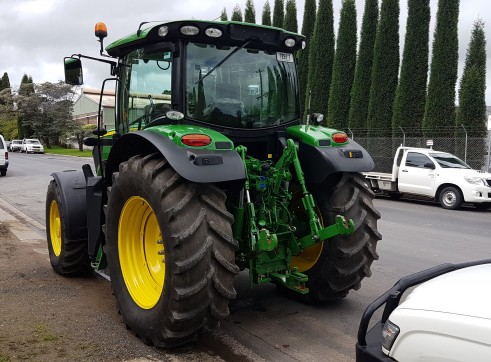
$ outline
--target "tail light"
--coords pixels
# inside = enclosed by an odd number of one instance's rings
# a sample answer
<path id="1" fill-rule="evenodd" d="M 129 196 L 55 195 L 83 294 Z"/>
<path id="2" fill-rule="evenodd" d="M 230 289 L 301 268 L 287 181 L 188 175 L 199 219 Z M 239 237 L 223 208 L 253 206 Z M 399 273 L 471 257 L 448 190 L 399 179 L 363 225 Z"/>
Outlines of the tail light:
<path id="1" fill-rule="evenodd" d="M 212 140 L 211 139 L 208 135 L 202 134 L 188 134 L 181 137 L 181 142 L 185 145 L 195 147 L 201 147 L 206 146 L 210 144 Z"/>
<path id="2" fill-rule="evenodd" d="M 332 141 L 336 143 L 343 144 L 341 143 L 345 143 L 348 141 L 348 137 L 346 133 L 336 133 L 332 135 Z"/>
<path id="3" fill-rule="evenodd" d="M 8 160 L 8 152 L 5 152 L 5 160 Z"/>

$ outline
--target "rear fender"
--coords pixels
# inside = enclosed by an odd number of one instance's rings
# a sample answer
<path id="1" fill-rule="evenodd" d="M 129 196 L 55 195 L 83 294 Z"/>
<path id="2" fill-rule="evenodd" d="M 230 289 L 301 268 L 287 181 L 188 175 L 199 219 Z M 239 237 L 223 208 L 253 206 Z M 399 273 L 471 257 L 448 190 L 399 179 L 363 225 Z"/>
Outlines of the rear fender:
<path id="1" fill-rule="evenodd" d="M 321 126 L 305 125 L 295 125 L 287 128 L 288 135 L 299 141 L 299 148 L 298 153 L 304 174 L 307 182 L 318 184 L 322 182 L 329 176 L 335 173 L 344 172 L 367 172 L 373 169 L 374 165 L 374 161 L 365 149 L 353 140 L 348 139 L 345 133 L 341 131 Z M 347 142 L 341 141 L 334 136 L 343 134 Z"/>
<path id="2" fill-rule="evenodd" d="M 107 161 L 105 177 L 107 183 L 111 184 L 111 175 L 119 170 L 119 164 L 138 154 L 147 154 L 158 152 L 162 154 L 177 173 L 184 178 L 190 181 L 200 183 L 214 183 L 232 181 L 240 181 L 245 179 L 245 172 L 242 160 L 238 153 L 234 150 L 205 150 L 195 147 L 191 148 L 181 147 L 177 145 L 168 137 L 155 132 L 143 131 L 139 131 L 126 134 L 117 139 L 111 150 Z"/>

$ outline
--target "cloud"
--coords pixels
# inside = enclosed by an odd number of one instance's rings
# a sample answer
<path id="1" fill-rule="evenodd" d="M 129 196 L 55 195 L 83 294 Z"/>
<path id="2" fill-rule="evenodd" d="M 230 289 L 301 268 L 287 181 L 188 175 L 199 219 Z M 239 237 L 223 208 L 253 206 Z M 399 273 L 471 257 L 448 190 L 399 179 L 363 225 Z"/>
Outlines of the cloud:
<path id="1" fill-rule="evenodd" d="M 35 83 L 41 83 L 46 81 L 55 82 L 63 78 L 62 63 L 64 57 L 77 53 L 95 56 L 99 55 L 99 44 L 94 35 L 94 24 L 103 20 L 108 26 L 107 44 L 136 30 L 140 22 L 153 20 L 202 19 L 216 19 L 225 6 L 230 17 L 237 0 L 225 0 L 220 3 L 208 1 L 187 0 L 159 2 L 152 0 L 131 1 L 127 0 L 92 0 L 76 1 L 54 0 L 0 0 L 0 33 L 2 37 L 0 44 L 0 75 L 7 71 L 11 83 L 14 87 L 19 85 L 23 74 L 31 75 Z M 459 78 L 461 74 L 474 21 L 479 17 L 490 25 L 491 12 L 487 11 L 488 2 L 484 0 L 461 0 L 459 23 Z M 84 62 L 85 79 L 87 84 L 93 87 L 100 87 L 101 81 L 110 74 L 107 65 L 100 65 L 93 62 Z M 404 41 L 405 27 L 407 15 L 407 1 L 401 1 L 400 33 L 401 37 L 401 55 Z M 430 31 L 430 40 L 432 43 L 437 7 L 437 0 L 430 0 L 432 21 Z M 333 0 L 336 33 L 342 0 Z M 265 0 L 254 0 L 257 21 L 260 21 Z M 364 7 L 364 0 L 356 0 L 358 22 L 361 23 Z M 489 30 L 485 27 L 487 38 L 488 68 L 491 63 L 491 38 Z M 304 0 L 297 1 L 298 23 L 302 23 Z M 489 85 L 486 98 L 487 103 L 491 105 L 491 87 Z M 488 71 L 487 83 L 491 85 L 491 71 Z M 245 4 L 244 0 L 239 2 L 243 10 Z M 274 0 L 268 0 L 272 7 Z"/>

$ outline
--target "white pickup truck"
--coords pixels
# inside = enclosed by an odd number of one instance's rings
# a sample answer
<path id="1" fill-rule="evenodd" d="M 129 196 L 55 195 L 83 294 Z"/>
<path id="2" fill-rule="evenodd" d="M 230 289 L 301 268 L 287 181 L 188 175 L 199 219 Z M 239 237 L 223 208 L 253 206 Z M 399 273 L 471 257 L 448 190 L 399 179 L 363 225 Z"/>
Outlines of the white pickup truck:
<path id="1" fill-rule="evenodd" d="M 477 209 L 486 210 L 491 207 L 491 174 L 483 171 L 474 170 L 463 161 L 452 154 L 438 151 L 431 149 L 407 147 L 402 146 L 397 149 L 392 167 L 392 173 L 368 172 L 364 174 L 375 192 L 385 192 L 394 197 L 399 197 L 403 194 L 409 194 L 427 197 L 439 202 L 444 209 L 457 209 L 464 202 L 473 204 Z"/>

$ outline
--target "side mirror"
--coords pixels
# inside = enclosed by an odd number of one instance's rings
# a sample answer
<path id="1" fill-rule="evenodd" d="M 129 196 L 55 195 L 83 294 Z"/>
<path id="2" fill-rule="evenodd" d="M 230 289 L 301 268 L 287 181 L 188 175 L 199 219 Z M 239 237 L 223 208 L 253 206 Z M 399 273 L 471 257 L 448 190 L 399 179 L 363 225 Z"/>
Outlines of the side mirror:
<path id="1" fill-rule="evenodd" d="M 433 169 L 435 169 L 435 165 L 431 162 L 427 162 L 424 164 L 424 168 Z"/>
<path id="2" fill-rule="evenodd" d="M 65 80 L 66 83 L 72 85 L 83 85 L 83 79 L 82 64 L 80 59 L 71 57 L 64 58 Z"/>

